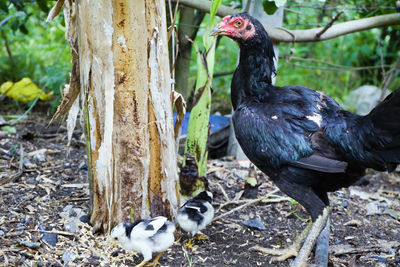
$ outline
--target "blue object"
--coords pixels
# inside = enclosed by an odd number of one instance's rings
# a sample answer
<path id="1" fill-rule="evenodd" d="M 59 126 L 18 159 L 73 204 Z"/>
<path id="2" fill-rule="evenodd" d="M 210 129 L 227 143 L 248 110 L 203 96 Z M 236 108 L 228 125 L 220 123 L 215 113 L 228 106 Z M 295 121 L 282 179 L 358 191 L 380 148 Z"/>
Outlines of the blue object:
<path id="1" fill-rule="evenodd" d="M 242 222 L 245 226 L 249 226 L 247 227 L 258 230 L 265 231 L 266 229 L 266 228 L 262 222 L 258 219 L 254 219 L 250 220 L 244 221 Z"/>
<path id="2" fill-rule="evenodd" d="M 230 118 L 228 117 L 216 115 L 210 115 L 209 121 L 211 125 L 211 129 L 210 130 L 211 134 L 215 132 L 224 128 L 230 124 Z M 190 112 L 187 112 L 184 117 L 182 125 L 182 128 L 181 135 L 186 135 L 188 130 L 188 126 L 189 122 Z M 176 113 L 173 113 L 174 124 L 175 124 L 176 118 Z"/>
<path id="3" fill-rule="evenodd" d="M 53 233 L 49 233 L 43 232 L 43 236 L 40 238 L 44 241 L 52 246 L 56 246 L 56 244 L 58 241 L 57 234 Z"/>

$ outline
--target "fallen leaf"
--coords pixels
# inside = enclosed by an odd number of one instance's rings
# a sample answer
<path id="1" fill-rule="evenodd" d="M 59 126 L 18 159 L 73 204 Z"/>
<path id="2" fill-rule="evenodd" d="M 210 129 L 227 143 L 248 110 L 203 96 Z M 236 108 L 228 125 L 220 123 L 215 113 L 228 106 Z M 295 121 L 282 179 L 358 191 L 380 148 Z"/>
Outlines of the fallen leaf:
<path id="1" fill-rule="evenodd" d="M 0 129 L 5 132 L 10 134 L 14 134 L 18 132 L 17 131 L 15 127 L 6 125 L 7 126 L 2 126 Z"/>
<path id="2" fill-rule="evenodd" d="M 400 220 L 400 213 L 397 211 L 389 208 L 387 209 L 382 213 L 385 214 L 390 215 L 392 217 L 397 220 Z"/>

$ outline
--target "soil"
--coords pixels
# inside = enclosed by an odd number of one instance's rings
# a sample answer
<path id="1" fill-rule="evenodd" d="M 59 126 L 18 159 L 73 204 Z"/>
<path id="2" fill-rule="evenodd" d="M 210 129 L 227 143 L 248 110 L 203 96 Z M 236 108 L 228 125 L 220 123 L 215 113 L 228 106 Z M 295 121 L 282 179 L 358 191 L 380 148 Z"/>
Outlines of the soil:
<path id="1" fill-rule="evenodd" d="M 89 207 L 85 143 L 81 139 L 82 131 L 78 129 L 74 133 L 69 153 L 67 153 L 66 127 L 62 124 L 53 124 L 47 127 L 49 119 L 40 114 L 32 114 L 16 125 L 17 133 L 11 134 L 0 131 L 0 214 L 0 266 L 133 266 L 141 262 L 143 256 L 122 250 L 119 246 L 111 247 L 106 237 L 100 234 L 92 234 L 90 225 L 86 223 Z M 253 203 L 212 222 L 203 232 L 209 238 L 195 241 L 192 249 L 184 248 L 189 236 L 177 230 L 175 244 L 160 258 L 161 266 L 289 266 L 290 260 L 275 263 L 270 255 L 264 255 L 251 249 L 255 245 L 266 247 L 284 247 L 291 243 L 309 222 L 307 214 L 303 208 L 278 191 L 265 202 L 246 199 L 242 195 L 249 168 L 232 160 L 210 160 L 208 177 L 210 189 L 214 195 L 216 217 L 249 202 Z M 399 266 L 400 254 L 400 173 L 389 174 L 370 171 L 360 184 L 330 194 L 331 206 L 331 225 L 329 266 Z M 265 196 L 276 188 L 263 173 L 258 172 L 258 197 Z M 255 230 L 242 223 L 256 218 L 265 226 L 266 230 Z M 41 163 L 28 153 L 45 149 L 46 159 Z M 45 237 L 47 233 L 57 237 L 57 242 L 54 246 Z M 24 159 L 29 160 L 31 164 L 20 165 L 22 147 Z M 74 215 L 77 228 L 75 233 L 70 223 Z"/>

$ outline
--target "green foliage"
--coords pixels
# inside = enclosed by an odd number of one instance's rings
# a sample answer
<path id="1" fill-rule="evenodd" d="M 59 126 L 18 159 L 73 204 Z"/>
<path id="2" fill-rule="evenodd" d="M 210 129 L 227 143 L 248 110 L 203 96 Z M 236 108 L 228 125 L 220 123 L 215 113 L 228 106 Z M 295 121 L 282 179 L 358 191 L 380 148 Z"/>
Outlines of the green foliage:
<path id="1" fill-rule="evenodd" d="M 291 84 L 298 84 L 324 92 L 340 102 L 344 100 L 351 91 L 364 84 L 372 84 L 380 87 L 383 80 L 381 65 L 390 65 L 400 56 L 398 52 L 400 49 L 398 37 L 399 31 L 399 26 L 391 26 L 386 28 L 378 28 L 347 35 L 321 42 L 288 44 L 280 44 L 280 57 L 276 84 L 280 86 Z M 290 29 L 302 29 L 323 26 L 329 23 L 332 17 L 341 10 L 345 11 L 336 23 L 366 17 L 385 14 L 394 12 L 394 1 L 367 1 L 360 6 L 354 1 L 350 1 L 339 6 L 332 4 L 328 1 L 321 3 L 314 1 L 308 4 L 300 5 L 295 1 L 288 1 L 287 6 L 290 11 L 285 13 L 283 27 Z M 393 90 L 400 86 L 400 79 L 396 77 L 389 88 Z M 381 52 L 383 57 L 384 62 L 381 61 Z M 379 49 L 378 42 L 380 42 L 381 50 Z"/>
<path id="2" fill-rule="evenodd" d="M 0 6 L 0 42 L 2 43 L 0 51 L 0 84 L 7 81 L 17 82 L 24 77 L 29 77 L 41 88 L 53 91 L 56 96 L 51 106 L 56 107 L 59 102 L 60 91 L 68 81 L 71 68 L 71 61 L 70 50 L 65 38 L 65 27 L 62 12 L 56 19 L 50 23 L 45 22 L 50 6 L 55 2 L 42 0 L 35 1 L 17 1 L 2 3 Z"/>
<path id="3" fill-rule="evenodd" d="M 211 7 L 211 13 L 206 22 L 207 30 L 207 34 L 203 34 L 203 41 L 204 51 L 201 51 L 196 43 L 194 44 L 197 54 L 197 75 L 195 91 L 195 98 L 189 121 L 187 138 L 186 139 L 185 153 L 188 153 L 194 156 L 196 163 L 199 177 L 205 177 L 207 173 L 207 153 L 206 149 L 208 137 L 208 128 L 211 105 L 211 86 L 214 69 L 214 62 L 216 38 L 208 35 L 215 23 L 214 18 L 218 8 L 222 1 L 220 0 L 214 0 Z"/>
<path id="4" fill-rule="evenodd" d="M 274 14 L 278 7 L 283 6 L 286 2 L 286 0 L 264 0 L 262 1 L 263 7 L 265 12 L 270 15 Z"/>
<path id="5" fill-rule="evenodd" d="M 346 35 L 326 41 L 309 43 L 280 43 L 279 48 L 279 57 L 276 81 L 276 85 L 281 86 L 292 84 L 297 84 L 321 91 L 331 96 L 336 100 L 340 102 L 344 101 L 350 92 L 362 85 L 371 84 L 380 87 L 384 78 L 381 65 L 386 65 L 385 72 L 387 73 L 400 55 L 400 26 L 391 26 L 384 28 L 377 28 Z M 287 0 L 282 27 L 292 30 L 297 29 L 307 29 L 317 27 L 322 27 L 330 22 L 333 17 L 340 11 L 345 11 L 335 23 L 351 20 L 396 12 L 394 0 L 386 1 L 366 1 L 365 4 L 355 0 L 347 0 L 339 5 L 335 2 L 314 0 L 300 3 L 293 0 Z M 229 98 L 232 75 L 218 76 L 222 72 L 232 71 L 236 68 L 238 52 L 237 44 L 226 37 L 219 40 L 216 56 L 215 72 L 216 76 L 213 80 L 213 112 L 218 111 L 224 114 L 230 113 L 230 103 Z M 388 89 L 393 90 L 400 87 L 400 75 L 396 74 Z M 192 63 L 191 73 L 195 73 L 196 67 Z M 205 31 L 199 31 L 200 36 Z M 380 60 L 382 52 L 383 62 Z"/>

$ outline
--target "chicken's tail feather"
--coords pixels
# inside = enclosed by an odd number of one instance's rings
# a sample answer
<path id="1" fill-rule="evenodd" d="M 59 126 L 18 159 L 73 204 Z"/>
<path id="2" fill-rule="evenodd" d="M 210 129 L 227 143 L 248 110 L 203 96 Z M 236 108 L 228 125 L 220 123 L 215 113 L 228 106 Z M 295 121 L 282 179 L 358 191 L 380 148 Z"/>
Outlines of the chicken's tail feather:
<path id="1" fill-rule="evenodd" d="M 363 118 L 372 123 L 371 134 L 366 133 L 369 140 L 368 140 L 373 152 L 384 162 L 388 171 L 393 171 L 400 162 L 400 88 L 390 94 L 367 115 Z"/>

